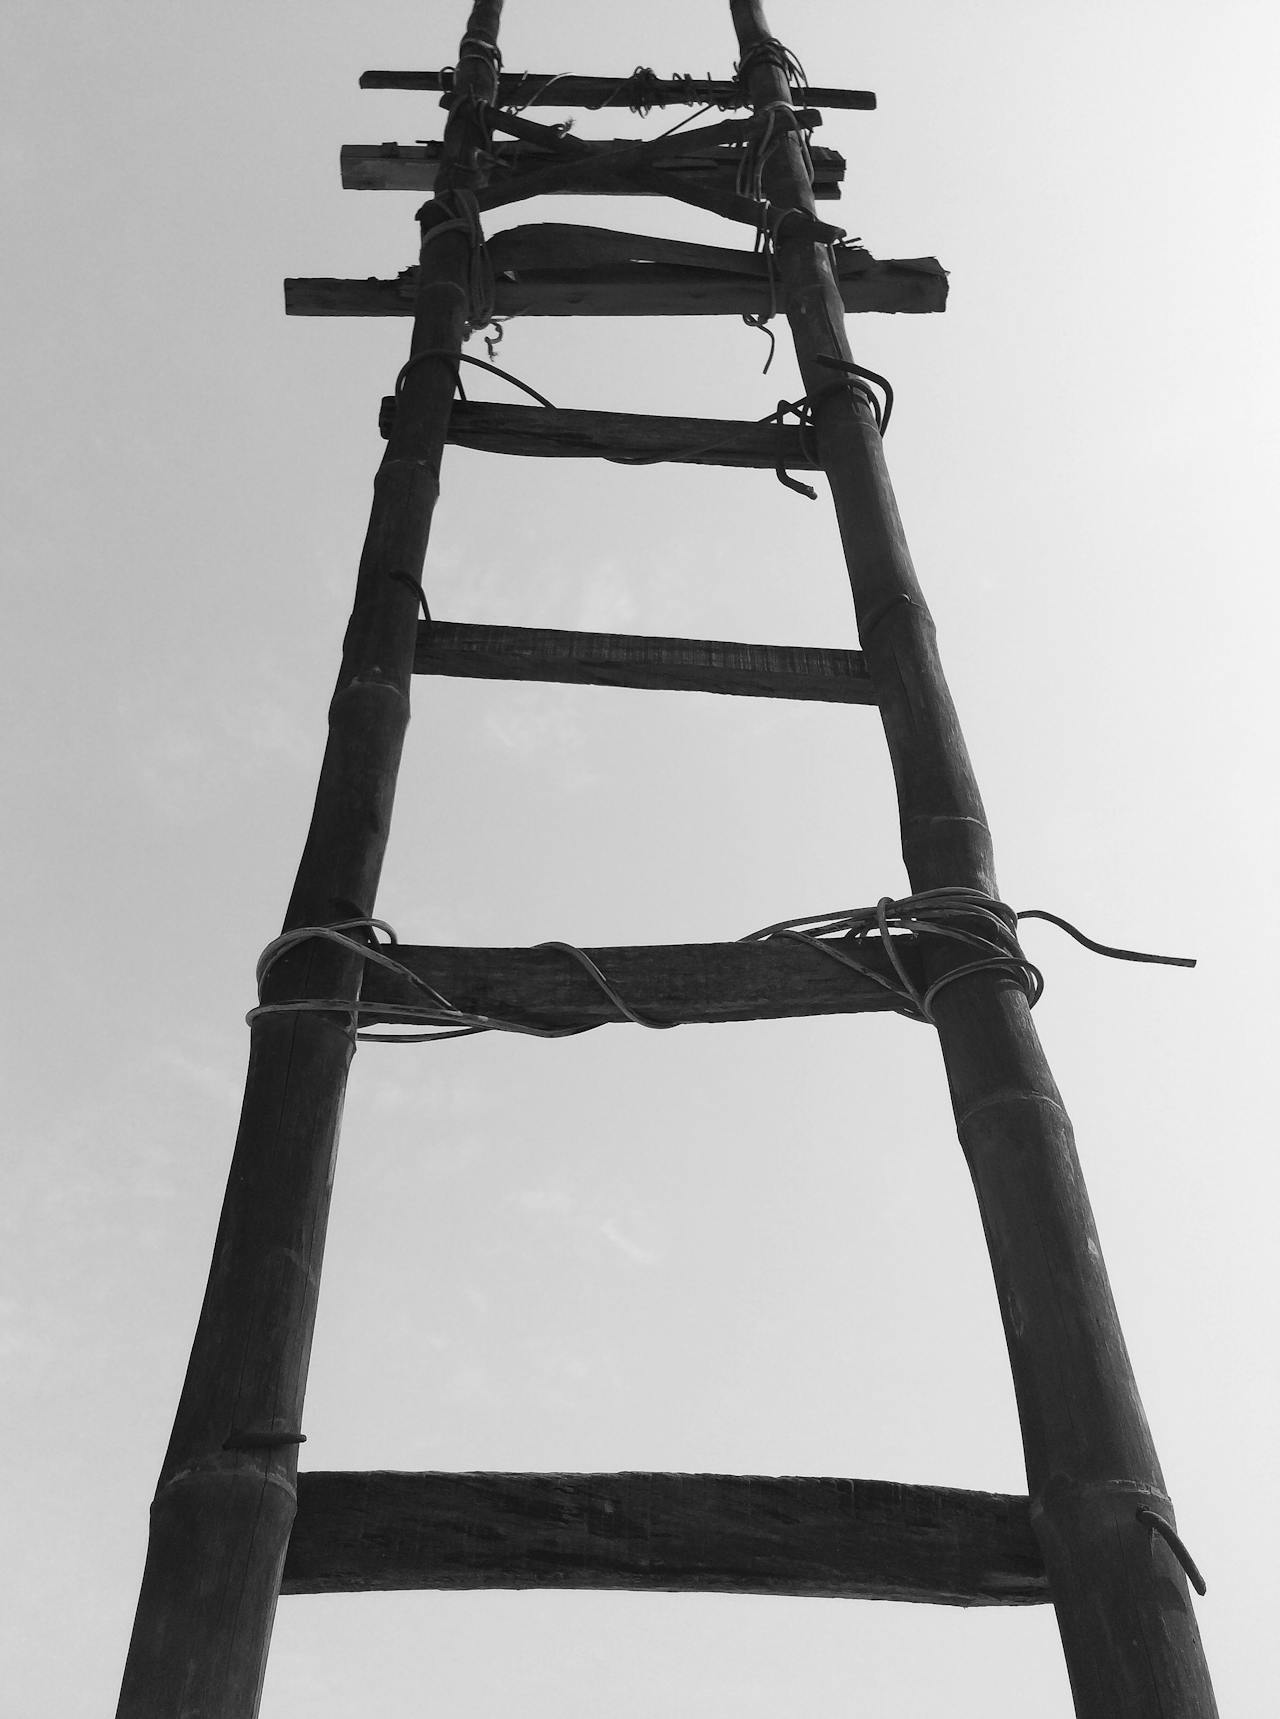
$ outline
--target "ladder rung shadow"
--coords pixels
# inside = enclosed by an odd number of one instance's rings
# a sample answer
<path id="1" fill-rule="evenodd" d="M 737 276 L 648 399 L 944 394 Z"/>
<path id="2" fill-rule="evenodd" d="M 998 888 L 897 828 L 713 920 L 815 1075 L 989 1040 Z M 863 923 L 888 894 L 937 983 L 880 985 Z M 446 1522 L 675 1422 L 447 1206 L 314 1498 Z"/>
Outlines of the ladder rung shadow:
<path id="1" fill-rule="evenodd" d="M 569 1474 L 394 1472 L 314 1472 L 299 1476 L 298 1512 L 288 1550 L 281 1592 L 298 1594 L 418 1589 L 600 1589 L 886 1599 L 962 1606 L 1047 1604 L 1049 1592 L 1025 1497 L 864 1480 L 667 1473 Z"/>

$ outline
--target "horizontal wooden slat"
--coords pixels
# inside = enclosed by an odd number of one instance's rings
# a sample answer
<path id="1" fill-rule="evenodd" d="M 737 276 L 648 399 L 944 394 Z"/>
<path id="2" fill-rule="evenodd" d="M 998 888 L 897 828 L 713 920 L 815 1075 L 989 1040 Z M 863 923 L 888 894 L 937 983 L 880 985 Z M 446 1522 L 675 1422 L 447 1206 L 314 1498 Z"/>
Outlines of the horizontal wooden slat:
<path id="1" fill-rule="evenodd" d="M 497 102 L 508 106 L 513 100 L 522 106 L 578 106 L 593 108 L 629 108 L 635 98 L 631 76 L 620 78 L 531 73 L 500 75 Z M 700 79 L 679 81 L 660 79 L 647 86 L 651 105 L 735 105 L 746 108 L 752 105 L 736 81 Z M 368 70 L 360 75 L 360 88 L 441 91 L 451 86 L 441 71 Z M 877 103 L 874 92 L 818 87 L 803 90 L 804 101 L 809 105 L 844 110 L 874 111 Z"/>
<path id="2" fill-rule="evenodd" d="M 435 140 L 421 144 L 407 145 L 388 143 L 342 145 L 340 153 L 341 185 L 347 190 L 406 190 L 420 193 L 433 191 L 443 146 Z M 729 147 L 691 149 L 687 155 L 677 154 L 664 158 L 663 169 L 680 174 L 710 175 L 712 181 L 732 189 L 742 162 L 741 152 Z M 844 157 L 831 147 L 809 146 L 815 174 L 814 192 L 819 201 L 838 199 L 847 167 Z M 526 167 L 545 160 L 545 153 L 530 143 L 502 141 L 495 143 L 492 153 L 505 168 Z M 622 149 L 625 140 L 613 140 L 599 144 L 599 150 Z M 568 184 L 566 195 L 586 191 L 586 186 Z"/>
<path id="3" fill-rule="evenodd" d="M 885 1011 L 894 1008 L 896 999 L 884 986 L 793 939 L 780 936 L 769 941 L 604 947 L 585 951 L 627 1004 L 640 1015 L 657 1023 L 713 1024 L 753 1020 Z M 559 949 L 396 945 L 395 958 L 459 1009 L 523 1025 L 547 1028 L 589 1028 L 622 1020 L 617 1007 L 572 956 Z M 366 1022 L 393 1020 L 395 1004 L 423 1004 L 423 994 L 410 982 L 372 963 L 366 970 L 361 994 Z M 875 942 L 858 949 L 856 958 L 887 980 L 892 980 L 891 968 Z M 918 984 L 921 976 L 914 949 L 906 946 L 901 956 Z"/>
<path id="4" fill-rule="evenodd" d="M 1025 1498 L 875 1481 L 692 1474 L 321 1473 L 299 1475 L 297 1516 L 289 1545 L 282 1592 L 296 1594 L 408 1589 L 599 1589 L 885 1599 L 965 1606 L 1043 1604 L 1050 1598 Z"/>
<path id="5" fill-rule="evenodd" d="M 780 457 L 788 470 L 819 470 L 815 452 L 807 450 L 796 427 L 764 423 L 577 410 L 554 410 L 486 402 L 454 401 L 445 441 L 451 444 L 485 452 L 532 457 L 569 458 L 602 458 L 634 464 L 681 463 L 773 470 Z"/>
<path id="6" fill-rule="evenodd" d="M 495 234 L 487 246 L 495 276 L 495 312 L 500 315 L 672 315 L 759 314 L 786 308 L 786 288 L 775 279 L 771 286 L 766 259 L 751 249 L 707 245 L 574 224 L 533 222 Z M 935 258 L 879 261 L 862 247 L 846 246 L 835 251 L 837 275 L 846 311 L 932 313 L 946 308 L 947 276 Z M 296 315 L 411 315 L 415 303 L 418 271 L 414 266 L 392 281 L 307 279 L 286 281 L 286 311 Z"/>
<path id="7" fill-rule="evenodd" d="M 758 315 L 786 309 L 786 292 L 779 283 L 772 296 L 765 275 L 648 265 L 617 264 L 593 270 L 549 269 L 497 280 L 493 310 L 499 316 L 667 316 Z M 873 262 L 870 268 L 842 276 L 838 286 L 847 313 L 936 313 L 945 309 L 948 288 L 945 272 L 934 259 Z M 411 316 L 415 298 L 416 270 L 409 270 L 396 279 L 289 278 L 284 281 L 285 313 L 294 316 L 353 317 Z"/>
<path id="8" fill-rule="evenodd" d="M 843 650 L 451 623 L 436 620 L 420 623 L 414 671 L 421 674 L 712 693 L 851 704 L 873 704 L 875 700 L 862 653 Z"/>

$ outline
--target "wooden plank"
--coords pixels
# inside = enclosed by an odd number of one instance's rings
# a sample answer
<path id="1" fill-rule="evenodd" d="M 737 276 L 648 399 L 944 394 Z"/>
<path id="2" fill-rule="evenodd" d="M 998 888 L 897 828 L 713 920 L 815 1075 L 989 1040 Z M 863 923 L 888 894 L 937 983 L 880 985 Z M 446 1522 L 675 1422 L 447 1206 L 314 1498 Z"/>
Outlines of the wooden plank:
<path id="1" fill-rule="evenodd" d="M 602 458 L 633 464 L 682 463 L 773 470 L 780 456 L 788 470 L 818 469 L 812 450 L 805 450 L 798 428 L 764 423 L 533 407 L 483 402 L 455 401 L 448 429 L 447 442 L 480 451 L 530 457 Z"/>
<path id="2" fill-rule="evenodd" d="M 631 1009 L 658 1023 L 705 1024 L 892 1011 L 898 1000 L 885 986 L 790 937 L 775 937 L 767 941 L 606 947 L 585 951 Z M 557 948 L 495 948 L 397 945 L 394 958 L 460 1009 L 529 1027 L 583 1029 L 620 1022 L 625 1017 L 573 956 Z M 411 982 L 370 963 L 361 994 L 367 1023 L 392 1020 L 396 1004 L 423 1004 L 423 993 Z M 838 941 L 833 947 L 852 952 L 861 963 L 888 982 L 894 975 L 876 942 L 857 949 Z M 910 974 L 919 972 L 913 949 L 901 951 Z"/>
<path id="3" fill-rule="evenodd" d="M 850 704 L 873 704 L 874 697 L 861 652 L 830 649 L 451 623 L 434 619 L 420 623 L 414 671 L 419 674 L 722 694 Z"/>
<path id="4" fill-rule="evenodd" d="M 376 144 L 346 144 L 339 151 L 342 188 L 356 190 L 407 190 L 421 193 L 433 191 L 443 146 L 438 142 L 409 145 L 387 142 Z M 663 161 L 664 170 L 680 174 L 708 176 L 713 183 L 732 190 L 741 162 L 741 153 L 727 146 L 674 154 Z M 810 151 L 815 173 L 815 196 L 822 201 L 838 199 L 846 170 L 845 158 L 835 149 L 811 144 Z M 546 153 L 530 143 L 497 141 L 491 153 L 504 169 L 518 169 L 546 161 Z M 569 181 L 564 194 L 582 194 L 587 188 L 583 184 Z M 601 143 L 600 149 L 615 150 L 624 148 L 624 139 Z"/>
<path id="5" fill-rule="evenodd" d="M 636 87 L 631 77 L 616 78 L 533 73 L 503 74 L 499 81 L 499 103 L 527 107 L 630 108 L 636 100 Z M 750 106 L 737 81 L 704 79 L 656 80 L 644 86 L 652 107 L 683 105 Z M 359 85 L 362 89 L 389 89 L 445 92 L 451 88 L 452 72 L 433 71 L 368 70 L 361 74 Z M 877 106 L 874 92 L 808 85 L 801 93 L 808 105 L 848 111 L 873 111 Z"/>
<path id="6" fill-rule="evenodd" d="M 1032 1022 L 1028 997 L 1007 970 L 988 964 L 940 990 L 932 1004 L 959 1136 L 981 1210 L 1019 1410 L 1033 1522 L 1044 1555 L 1078 1719 L 1211 1719 L 1216 1709 L 1190 1594 L 1176 1560 L 1140 1518 L 1144 1508 L 1174 1520 L 1112 1296 L 1069 1120 Z M 852 390 L 836 390 L 816 410 L 817 437 L 833 495 L 863 643 L 876 687 L 897 789 L 903 853 L 913 892 L 962 887 L 998 898 L 993 846 L 980 794 L 938 652 L 935 630 L 910 557 L 876 425 L 867 402 Z M 805 387 L 814 390 L 851 356 L 826 254 L 782 228 L 776 249 L 778 270 L 791 290 L 789 318 Z M 761 0 L 729 0 L 757 112 L 789 93 L 774 54 L 760 51 L 770 39 Z M 807 203 L 809 188 L 798 142 L 788 136 L 764 163 L 764 192 L 779 207 Z M 926 964 L 934 980 L 967 958 L 938 950 Z"/>
<path id="7" fill-rule="evenodd" d="M 248 1719 L 257 1714 L 284 1557 L 296 1508 L 297 1455 L 344 1093 L 354 1045 L 346 1010 L 295 1011 L 292 1001 L 355 1000 L 366 962 L 359 955 L 311 938 L 284 953 L 262 984 L 266 1011 L 254 1015 L 239 1127 L 201 1312 L 151 1513 L 146 1561 L 116 1719 Z M 378 470 L 310 824 L 285 917 L 286 931 L 372 915 L 390 822 L 409 703 L 421 572 L 437 494 L 440 457 L 455 379 L 453 364 L 417 364 L 404 378 L 396 425 Z M 491 56 L 468 52 L 458 73 L 464 97 L 450 121 L 447 190 L 474 190 L 483 176 L 483 108 L 496 94 L 495 41 L 502 0 L 473 0 L 466 35 L 491 46 Z M 461 232 L 447 231 L 420 252 L 422 272 L 412 338 L 413 349 L 458 354 L 465 332 L 472 247 Z"/>
<path id="8" fill-rule="evenodd" d="M 787 308 L 787 288 L 779 281 L 771 294 L 764 263 L 752 258 L 759 266 L 750 270 L 737 262 L 720 273 L 709 267 L 625 262 L 582 268 L 547 266 L 497 274 L 494 302 L 495 314 L 506 316 L 694 316 L 763 314 Z M 838 253 L 840 272 L 838 290 L 846 313 L 929 314 L 945 310 L 948 288 L 946 272 L 934 258 L 877 261 L 864 252 Z M 357 317 L 410 315 L 417 270 L 409 270 L 394 280 L 311 278 L 287 279 L 284 284 L 286 314 L 297 316 Z"/>
<path id="9" fill-rule="evenodd" d="M 1049 1596 L 1023 1497 L 883 1482 L 819 1478 L 647 1473 L 594 1474 L 319 1472 L 300 1475 L 298 1513 L 288 1551 L 282 1591 L 295 1594 L 404 1590 L 577 1589 L 754 1594 L 898 1600 L 962 1606 L 1043 1604 Z"/>

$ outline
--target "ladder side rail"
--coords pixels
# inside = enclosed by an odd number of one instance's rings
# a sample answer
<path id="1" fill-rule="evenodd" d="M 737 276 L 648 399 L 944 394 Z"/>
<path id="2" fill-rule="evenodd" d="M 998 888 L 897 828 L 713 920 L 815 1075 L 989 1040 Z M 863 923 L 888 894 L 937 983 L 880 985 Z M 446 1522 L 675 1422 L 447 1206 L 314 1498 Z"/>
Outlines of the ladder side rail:
<path id="1" fill-rule="evenodd" d="M 1186 1583 L 1173 1554 L 1136 1515 L 1144 1507 L 1173 1516 L 1124 1343 L 1067 1117 L 1019 985 L 990 968 L 944 988 L 933 1005 L 959 1133 L 976 1191 L 995 1278 L 1021 1420 L 1033 1525 L 1044 1554 L 1078 1719 L 1208 1719 L 1217 1712 Z M 961 885 L 997 896 L 991 841 L 979 792 L 937 652 L 934 627 L 916 579 L 871 409 L 855 390 L 829 392 L 814 408 L 818 439 L 838 518 L 864 650 L 882 714 L 899 800 L 904 860 L 914 891 Z M 820 359 L 851 360 L 828 256 L 789 220 L 778 229 L 776 258 L 805 387 L 815 396 L 837 376 Z M 791 96 L 778 56 L 760 51 L 770 39 L 760 0 L 731 0 L 731 10 L 757 111 Z M 799 141 L 792 133 L 765 163 L 764 189 L 775 207 L 813 211 Z"/>
<path id="2" fill-rule="evenodd" d="M 257 1713 L 277 1596 L 296 1505 L 297 1448 L 342 1103 L 354 1043 L 351 1014 L 285 1009 L 254 1017 L 241 1120 L 205 1297 L 155 1501 L 141 1593 L 118 1708 L 119 1719 L 244 1719 Z M 370 916 L 382 863 L 408 709 L 421 575 L 454 383 L 454 365 L 446 360 L 417 364 L 406 376 L 394 434 L 379 469 L 310 828 L 285 920 L 285 930 Z M 459 350 L 466 322 L 470 250 L 465 235 L 449 233 L 424 246 L 411 353 Z M 263 1001 L 358 998 L 363 961 L 314 941 L 285 954 L 265 981 Z M 482 140 L 473 107 L 464 99 L 450 116 L 442 190 L 475 183 L 474 146 Z M 460 95 L 491 99 L 495 72 L 487 56 L 463 46 L 457 76 Z M 475 0 L 466 35 L 483 44 L 495 41 L 502 0 Z"/>

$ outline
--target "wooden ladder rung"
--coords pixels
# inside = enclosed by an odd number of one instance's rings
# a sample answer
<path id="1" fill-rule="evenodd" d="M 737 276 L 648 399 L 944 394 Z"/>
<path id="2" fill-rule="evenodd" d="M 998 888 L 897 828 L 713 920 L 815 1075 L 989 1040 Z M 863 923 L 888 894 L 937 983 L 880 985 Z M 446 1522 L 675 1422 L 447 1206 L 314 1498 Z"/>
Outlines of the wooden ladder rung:
<path id="1" fill-rule="evenodd" d="M 409 190 L 421 193 L 433 191 L 444 148 L 440 141 L 405 146 L 395 142 L 341 145 L 340 154 L 341 184 L 347 190 Z M 664 159 L 664 169 L 679 174 L 709 177 L 710 182 L 732 190 L 743 159 L 740 151 L 730 146 L 691 147 L 687 154 L 677 154 Z M 846 159 L 834 148 L 811 144 L 810 151 L 815 176 L 814 196 L 823 201 L 838 199 L 846 170 Z M 498 141 L 491 147 L 494 158 L 504 169 L 523 168 L 545 163 L 548 156 L 535 145 L 524 141 Z M 625 148 L 630 140 L 617 139 L 596 145 L 600 151 Z M 576 194 L 587 190 L 582 184 L 566 186 L 565 194 Z"/>
<path id="2" fill-rule="evenodd" d="M 628 1006 L 653 1024 L 707 1024 L 886 1011 L 901 1007 L 896 978 L 877 941 L 862 944 L 855 958 L 886 982 L 882 983 L 794 939 L 784 936 L 762 941 L 604 947 L 584 951 Z M 523 1026 L 554 1029 L 589 1028 L 625 1020 L 616 1005 L 573 956 L 558 948 L 395 945 L 394 959 L 461 1011 Z M 379 965 L 367 965 L 361 992 L 363 1024 L 394 1023 L 398 1006 L 423 1004 L 423 993 L 414 983 Z M 917 989 L 924 986 L 917 951 L 903 940 L 896 947 Z"/>
<path id="3" fill-rule="evenodd" d="M 553 265 L 497 274 L 493 313 L 502 316 L 665 316 L 760 315 L 787 308 L 785 285 L 776 281 L 772 291 L 762 259 L 757 269 L 719 269 L 662 263 L 616 262 L 588 267 Z M 864 253 L 837 253 L 839 293 L 846 313 L 928 314 L 945 311 L 948 291 L 947 273 L 935 258 L 877 260 Z M 285 311 L 290 316 L 357 317 L 412 316 L 416 300 L 417 270 L 411 267 L 394 279 L 290 278 L 284 281 Z"/>
<path id="4" fill-rule="evenodd" d="M 402 1473 L 397 1472 L 308 1472 L 298 1476 L 298 1509 L 288 1548 L 281 1591 L 296 1594 L 421 1589 L 608 1589 L 886 1599 L 967 1606 L 1040 1604 L 1050 1599 L 1025 1497 L 863 1480 L 697 1474 Z"/>
<path id="5" fill-rule="evenodd" d="M 846 704 L 874 704 L 875 697 L 862 653 L 846 650 L 453 623 L 435 620 L 420 623 L 413 670 L 420 674 L 764 697 Z"/>
<path id="6" fill-rule="evenodd" d="M 773 470 L 780 462 L 789 470 L 820 470 L 810 439 L 803 440 L 795 426 L 725 420 L 521 406 L 499 403 L 454 401 L 446 435 L 447 443 L 483 452 L 532 457 L 569 458 L 603 458 L 626 464 L 683 463 Z"/>
<path id="7" fill-rule="evenodd" d="M 502 74 L 498 81 L 498 104 L 506 106 L 515 101 L 522 107 L 548 107 L 629 108 L 636 99 L 637 87 L 631 75 L 622 78 L 542 73 Z M 704 79 L 654 79 L 644 84 L 645 95 L 652 106 L 682 105 L 751 106 L 737 81 Z M 367 70 L 358 79 L 361 89 L 441 91 L 451 87 L 451 78 L 439 71 Z M 873 111 L 877 106 L 874 92 L 809 86 L 803 92 L 807 105 L 844 110 Z"/>

